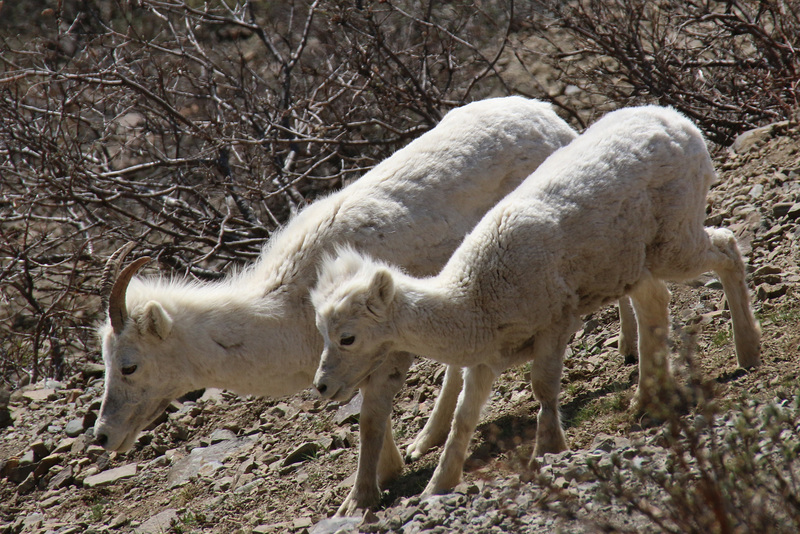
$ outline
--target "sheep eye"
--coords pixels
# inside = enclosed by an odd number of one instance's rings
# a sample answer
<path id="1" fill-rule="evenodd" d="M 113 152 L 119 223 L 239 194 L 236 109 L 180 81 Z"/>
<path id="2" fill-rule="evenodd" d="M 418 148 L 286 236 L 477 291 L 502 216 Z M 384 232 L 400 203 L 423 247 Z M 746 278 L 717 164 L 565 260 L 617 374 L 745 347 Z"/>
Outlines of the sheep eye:
<path id="1" fill-rule="evenodd" d="M 355 336 L 351 335 L 343 335 L 340 340 L 340 344 L 343 346 L 348 346 L 353 344 L 355 340 Z"/>
<path id="2" fill-rule="evenodd" d="M 137 365 L 129 365 L 131 366 L 126 366 L 121 369 L 123 375 L 130 375 L 134 373 L 137 369 Z"/>

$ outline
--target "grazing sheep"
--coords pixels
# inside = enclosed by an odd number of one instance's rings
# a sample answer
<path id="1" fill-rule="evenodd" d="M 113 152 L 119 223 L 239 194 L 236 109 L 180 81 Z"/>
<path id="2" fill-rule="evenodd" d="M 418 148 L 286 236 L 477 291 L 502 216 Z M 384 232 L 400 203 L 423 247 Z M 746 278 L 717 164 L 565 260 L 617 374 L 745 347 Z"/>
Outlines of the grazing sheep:
<path id="1" fill-rule="evenodd" d="M 292 394 L 310 386 L 322 348 L 308 296 L 321 255 L 346 241 L 422 276 L 437 273 L 467 233 L 493 205 L 513 189 L 552 152 L 571 141 L 577 134 L 547 104 L 515 96 L 472 103 L 447 114 L 438 126 L 405 147 L 348 187 L 310 205 L 269 241 L 258 262 L 218 283 L 201 283 L 178 280 L 133 278 L 145 260 L 135 262 L 120 273 L 110 296 L 108 321 L 99 330 L 106 369 L 105 393 L 94 434 L 106 449 L 123 451 L 131 447 L 141 429 L 155 418 L 171 400 L 193 389 L 218 386 L 243 394 L 278 396 Z M 364 399 L 360 422 L 360 450 L 356 484 L 338 512 L 351 513 L 357 508 L 377 505 L 380 497 L 379 483 L 400 473 L 404 462 L 392 438 L 390 416 L 393 396 L 401 388 L 413 356 L 395 352 L 385 355 L 380 364 L 364 373 L 353 386 L 361 388 Z M 446 398 L 455 397 L 461 383 L 445 384 Z M 431 426 L 449 428 L 449 421 Z"/>
<path id="2" fill-rule="evenodd" d="M 637 402 L 646 406 L 660 389 L 672 387 L 667 348 L 669 292 L 663 280 L 682 280 L 712 269 L 719 275 L 731 310 L 738 361 L 743 368 L 759 365 L 760 331 L 750 308 L 744 265 L 733 234 L 729 230 L 704 228 L 706 194 L 715 174 L 702 134 L 691 122 L 672 109 L 652 106 L 626 109 L 608 114 L 566 147 L 553 154 L 527 180 L 490 211 L 464 241 L 437 276 L 418 279 L 348 248 L 340 248 L 338 257 L 323 259 L 318 284 L 310 293 L 325 346 L 314 383 L 322 395 L 335 398 L 355 386 L 369 370 L 379 367 L 391 351 L 407 351 L 464 368 L 464 385 L 441 459 L 424 493 L 448 491 L 459 482 L 468 445 L 496 375 L 508 368 L 531 360 L 532 389 L 540 404 L 534 456 L 568 449 L 560 423 L 558 400 L 564 352 L 570 335 L 580 326 L 580 317 L 613 300 L 630 295 L 638 324 L 640 371 Z"/>

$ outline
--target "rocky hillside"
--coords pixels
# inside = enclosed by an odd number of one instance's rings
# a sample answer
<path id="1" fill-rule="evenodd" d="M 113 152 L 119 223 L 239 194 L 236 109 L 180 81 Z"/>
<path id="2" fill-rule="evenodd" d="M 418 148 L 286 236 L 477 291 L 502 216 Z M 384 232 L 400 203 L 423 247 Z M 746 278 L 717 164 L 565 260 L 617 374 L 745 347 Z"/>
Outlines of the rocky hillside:
<path id="1" fill-rule="evenodd" d="M 708 223 L 734 229 L 749 260 L 749 279 L 763 332 L 763 367 L 747 374 L 736 369 L 729 318 L 719 282 L 711 274 L 672 288 L 674 364 L 683 381 L 702 393 L 699 410 L 659 425 L 643 425 L 628 409 L 638 370 L 617 353 L 617 311 L 611 307 L 589 317 L 570 345 L 565 364 L 562 403 L 572 452 L 546 457 L 534 473 L 521 468 L 530 453 L 537 409 L 523 368 L 510 370 L 499 380 L 472 445 L 465 480 L 452 494 L 421 500 L 417 497 L 438 460 L 438 448 L 407 468 L 404 476 L 385 491 L 382 509 L 359 518 L 329 519 L 348 491 L 355 470 L 360 396 L 345 405 L 324 403 L 309 392 L 281 399 L 242 398 L 212 389 L 173 403 L 166 414 L 143 434 L 131 453 L 108 454 L 90 442 L 102 392 L 102 369 L 90 364 L 64 382 L 44 381 L 0 395 L 0 532 L 225 533 L 314 532 L 530 532 L 577 531 L 684 532 L 716 509 L 731 521 L 759 520 L 767 533 L 800 531 L 797 487 L 798 415 L 796 400 L 800 350 L 800 293 L 800 129 L 779 123 L 740 136 L 733 148 L 716 156 L 721 179 L 711 192 Z M 419 361 L 397 399 L 394 427 L 400 445 L 408 444 L 430 414 L 443 372 L 437 365 Z M 716 531 L 717 527 L 699 524 L 698 530 Z"/>

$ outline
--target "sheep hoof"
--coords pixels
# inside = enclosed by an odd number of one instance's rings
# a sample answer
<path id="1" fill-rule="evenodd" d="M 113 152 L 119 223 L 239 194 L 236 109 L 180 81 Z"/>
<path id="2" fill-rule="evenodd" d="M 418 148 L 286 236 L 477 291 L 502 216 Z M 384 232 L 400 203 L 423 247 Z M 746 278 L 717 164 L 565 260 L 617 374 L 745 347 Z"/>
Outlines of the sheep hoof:
<path id="1" fill-rule="evenodd" d="M 449 484 L 442 485 L 434 483 L 432 479 L 421 494 L 422 498 L 435 495 L 440 495 L 450 493 L 456 484 L 449 485 Z"/>
<path id="2" fill-rule="evenodd" d="M 425 441 L 418 438 L 407 448 L 405 457 L 408 462 L 412 462 L 417 460 L 427 453 L 430 448 Z"/>
<path id="3" fill-rule="evenodd" d="M 377 486 L 368 490 L 363 489 L 359 490 L 354 486 L 352 490 L 336 512 L 335 517 L 348 517 L 361 515 L 358 510 L 374 508 L 380 504 L 381 494 Z"/>
<path id="4" fill-rule="evenodd" d="M 741 368 L 749 370 L 761 366 L 760 347 L 754 350 L 742 351 L 738 352 L 737 357 L 738 363 Z"/>

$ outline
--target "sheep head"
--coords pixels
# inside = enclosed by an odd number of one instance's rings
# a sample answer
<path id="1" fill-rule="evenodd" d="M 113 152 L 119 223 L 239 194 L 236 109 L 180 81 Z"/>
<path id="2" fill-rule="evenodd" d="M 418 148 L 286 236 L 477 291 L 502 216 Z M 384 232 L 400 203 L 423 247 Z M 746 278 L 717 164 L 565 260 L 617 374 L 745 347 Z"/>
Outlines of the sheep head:
<path id="1" fill-rule="evenodd" d="M 178 389 L 169 377 L 170 373 L 157 364 L 153 356 L 165 352 L 163 345 L 170 336 L 172 328 L 172 319 L 163 306 L 153 300 L 129 309 L 127 294 L 133 276 L 151 259 L 147 257 L 138 258 L 119 273 L 119 266 L 132 246 L 127 245 L 109 260 L 104 276 L 113 276 L 115 280 L 108 299 L 108 319 L 99 329 L 105 366 L 105 388 L 100 413 L 94 431 L 96 442 L 108 450 L 125 451 L 130 449 L 141 430 L 162 413 L 170 401 L 186 391 L 175 393 Z"/>
<path id="2" fill-rule="evenodd" d="M 393 344 L 391 337 L 391 310 L 395 292 L 393 275 L 388 267 L 364 257 L 350 249 L 341 249 L 337 258 L 327 258 L 323 260 L 317 285 L 311 292 L 311 299 L 316 311 L 316 324 L 324 340 L 324 348 L 314 381 L 314 385 L 322 396 L 340 401 L 347 400 L 362 381 L 384 362 Z"/>

